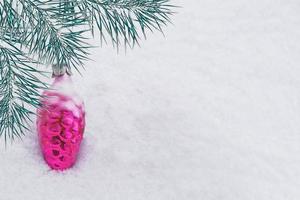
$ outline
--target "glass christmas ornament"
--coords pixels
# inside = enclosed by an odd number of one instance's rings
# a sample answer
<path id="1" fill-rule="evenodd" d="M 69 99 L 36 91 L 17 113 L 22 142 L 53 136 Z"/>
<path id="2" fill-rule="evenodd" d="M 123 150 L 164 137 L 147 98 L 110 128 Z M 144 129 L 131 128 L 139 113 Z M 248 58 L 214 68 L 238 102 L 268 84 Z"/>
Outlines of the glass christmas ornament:
<path id="1" fill-rule="evenodd" d="M 48 90 L 44 91 L 41 100 L 41 106 L 37 112 L 37 127 L 40 146 L 44 158 L 46 162 L 52 169 L 63 170 L 71 167 L 75 163 L 83 136 L 85 125 L 85 113 L 83 101 L 81 99 L 75 92 L 67 67 L 61 67 L 53 66 L 53 72 L 54 81 L 52 85 Z"/>

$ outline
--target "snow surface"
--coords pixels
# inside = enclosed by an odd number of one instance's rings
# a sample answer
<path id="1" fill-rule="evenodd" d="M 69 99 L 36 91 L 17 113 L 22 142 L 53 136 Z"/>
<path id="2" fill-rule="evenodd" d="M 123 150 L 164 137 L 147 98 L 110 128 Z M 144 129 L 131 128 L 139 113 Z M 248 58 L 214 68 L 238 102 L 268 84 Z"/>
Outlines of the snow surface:
<path id="1" fill-rule="evenodd" d="M 91 56 L 94 61 L 88 62 L 82 77 L 76 74 L 73 79 L 77 89 L 84 98 L 87 112 L 87 128 L 79 159 L 75 167 L 63 172 L 51 171 L 44 162 L 39 151 L 35 129 L 25 137 L 23 141 L 18 141 L 4 149 L 4 145 L 0 145 L 0 200 L 164 200 L 287 200 L 300 200 L 300 21 L 300 0 L 173 0 L 174 4 L 181 6 L 173 19 L 174 24 L 165 29 L 165 38 L 159 34 L 149 35 L 147 41 L 141 42 L 141 47 L 125 52 L 121 50 L 118 55 L 110 46 L 94 49 Z"/>

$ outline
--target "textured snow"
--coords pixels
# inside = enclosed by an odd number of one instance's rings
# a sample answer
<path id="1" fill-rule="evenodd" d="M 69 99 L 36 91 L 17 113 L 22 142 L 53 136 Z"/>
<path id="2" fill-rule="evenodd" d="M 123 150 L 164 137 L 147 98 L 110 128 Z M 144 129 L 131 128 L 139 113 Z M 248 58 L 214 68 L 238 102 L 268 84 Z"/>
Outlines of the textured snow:
<path id="1" fill-rule="evenodd" d="M 68 76 L 70 75 L 65 74 L 64 76 L 57 77 L 55 82 L 53 78 L 53 84 L 50 86 L 51 90 L 58 91 L 62 94 L 67 96 L 71 96 L 74 102 L 73 106 L 82 106 L 83 102 L 82 98 L 79 96 L 78 95 L 73 82 L 72 77 Z"/>
<path id="2" fill-rule="evenodd" d="M 87 126 L 80 156 L 74 168 L 63 172 L 52 171 L 44 162 L 39 151 L 35 129 L 25 137 L 23 141 L 16 141 L 5 150 L 4 145 L 0 145 L 0 200 L 150 200 L 296 200 L 300 199 L 300 21 L 300 0 L 174 0 L 173 2 L 181 7 L 173 18 L 173 24 L 165 29 L 165 38 L 159 34 L 150 35 L 146 41 L 141 42 L 141 48 L 118 53 L 110 47 L 105 45 L 101 48 L 94 49 L 91 56 L 94 61 L 88 62 L 82 76 L 77 74 L 73 78 L 75 86 L 85 101 L 87 116 Z"/>

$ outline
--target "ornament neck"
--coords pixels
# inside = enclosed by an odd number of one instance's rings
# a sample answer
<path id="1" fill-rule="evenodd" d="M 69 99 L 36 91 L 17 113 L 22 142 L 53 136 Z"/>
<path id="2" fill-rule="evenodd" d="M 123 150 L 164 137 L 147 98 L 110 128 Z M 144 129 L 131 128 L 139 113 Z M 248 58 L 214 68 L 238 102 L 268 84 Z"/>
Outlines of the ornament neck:
<path id="1" fill-rule="evenodd" d="M 56 78 L 59 77 L 63 76 L 67 75 L 65 76 L 70 76 L 72 75 L 70 67 L 69 67 L 65 64 L 55 64 L 51 66 L 53 67 L 52 68 L 53 74 L 52 72 L 52 77 Z"/>

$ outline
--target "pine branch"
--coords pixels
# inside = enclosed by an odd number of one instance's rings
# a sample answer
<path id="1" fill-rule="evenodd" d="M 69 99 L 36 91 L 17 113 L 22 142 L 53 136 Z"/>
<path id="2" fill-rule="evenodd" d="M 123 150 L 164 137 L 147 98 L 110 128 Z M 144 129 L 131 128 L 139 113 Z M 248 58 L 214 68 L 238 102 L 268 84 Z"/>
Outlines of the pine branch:
<path id="1" fill-rule="evenodd" d="M 0 45 L 0 114 L 0 136 L 4 135 L 5 143 L 8 138 L 14 140 L 15 137 L 21 137 L 26 129 L 28 129 L 27 122 L 30 121 L 29 115 L 33 113 L 28 109 L 32 106 L 39 107 L 39 90 L 46 88 L 46 85 L 35 76 L 42 73 L 29 65 L 35 62 L 26 56 L 17 48 L 11 43 L 6 43 L 6 47 Z"/>
<path id="2" fill-rule="evenodd" d="M 83 65 L 83 60 L 87 60 L 88 51 L 87 53 L 86 49 L 88 48 L 88 44 L 83 40 L 87 39 L 81 35 L 86 31 L 74 31 L 69 28 L 71 27 L 65 27 L 60 21 L 58 16 L 53 16 L 48 12 L 54 7 L 46 8 L 41 7 L 45 4 L 41 1 L 19 0 L 23 6 L 21 15 L 25 16 L 29 21 L 29 18 L 34 20 L 32 28 L 27 35 L 25 40 L 30 54 L 38 55 L 38 59 L 48 64 L 56 63 L 59 67 L 61 64 L 65 64 L 69 67 L 73 67 L 76 68 Z M 77 22 L 76 24 L 77 26 L 82 25 Z M 56 21 L 50 19 L 56 19 Z"/>
<path id="3" fill-rule="evenodd" d="M 94 22 L 95 22 L 100 32 L 101 41 L 106 40 L 107 34 L 111 39 L 113 44 L 119 46 L 122 39 L 125 45 L 134 46 L 140 38 L 139 31 L 140 29 L 146 38 L 146 29 L 152 31 L 155 29 L 162 32 L 162 26 L 169 22 L 172 11 L 170 10 L 173 6 L 168 4 L 169 0 L 102 0 L 104 1 L 96 0 L 75 0 L 79 9 L 88 17 L 92 25 L 91 26 L 92 30 L 94 30 Z"/>

